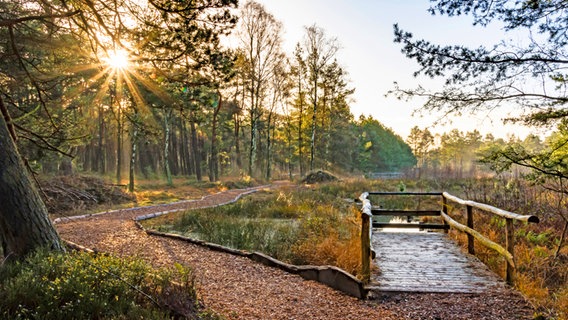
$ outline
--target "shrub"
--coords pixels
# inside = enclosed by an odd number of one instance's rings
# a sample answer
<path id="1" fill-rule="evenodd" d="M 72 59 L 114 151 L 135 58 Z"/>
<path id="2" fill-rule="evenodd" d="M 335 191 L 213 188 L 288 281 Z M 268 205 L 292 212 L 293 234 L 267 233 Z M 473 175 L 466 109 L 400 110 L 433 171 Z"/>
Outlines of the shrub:
<path id="1" fill-rule="evenodd" d="M 23 261 L 3 265 L 0 269 L 0 317 L 4 319 L 170 319 L 173 315 L 171 310 L 175 308 L 177 314 L 198 314 L 192 273 L 179 265 L 176 273 L 164 271 L 157 272 L 139 260 L 129 259 L 124 260 L 105 256 L 94 256 L 83 253 L 62 254 L 39 251 Z M 171 281 L 176 279 L 176 285 Z"/>

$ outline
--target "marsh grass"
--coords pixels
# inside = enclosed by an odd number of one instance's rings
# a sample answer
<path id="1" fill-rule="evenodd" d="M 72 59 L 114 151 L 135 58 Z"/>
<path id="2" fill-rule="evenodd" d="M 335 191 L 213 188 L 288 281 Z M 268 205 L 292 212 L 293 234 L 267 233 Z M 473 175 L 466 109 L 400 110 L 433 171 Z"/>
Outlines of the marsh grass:
<path id="1" fill-rule="evenodd" d="M 322 190 L 318 188 L 304 188 L 275 192 L 261 192 L 244 198 L 233 204 L 219 207 L 191 211 L 171 216 L 166 216 L 146 222 L 147 226 L 163 231 L 180 233 L 195 238 L 247 251 L 259 251 L 284 261 L 296 264 L 334 265 L 354 274 L 358 274 L 360 249 L 359 242 L 359 213 L 358 208 L 328 192 L 330 186 L 326 184 Z"/>

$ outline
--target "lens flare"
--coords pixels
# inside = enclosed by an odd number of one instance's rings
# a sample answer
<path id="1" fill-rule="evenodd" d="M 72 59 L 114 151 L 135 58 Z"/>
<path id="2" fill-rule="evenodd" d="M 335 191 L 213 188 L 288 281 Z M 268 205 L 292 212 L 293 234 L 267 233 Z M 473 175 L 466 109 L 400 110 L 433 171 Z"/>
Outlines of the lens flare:
<path id="1" fill-rule="evenodd" d="M 128 53 L 124 50 L 117 50 L 113 51 L 108 52 L 108 58 L 105 59 L 107 64 L 112 68 L 115 69 L 124 69 L 128 68 L 129 64 L 129 62 Z"/>

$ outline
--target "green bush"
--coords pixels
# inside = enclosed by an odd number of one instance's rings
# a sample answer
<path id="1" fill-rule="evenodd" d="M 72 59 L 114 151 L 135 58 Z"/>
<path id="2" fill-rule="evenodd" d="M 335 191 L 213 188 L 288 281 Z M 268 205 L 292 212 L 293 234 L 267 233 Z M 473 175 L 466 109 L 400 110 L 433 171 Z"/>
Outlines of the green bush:
<path id="1" fill-rule="evenodd" d="M 106 256 L 97 256 L 81 253 L 64 254 L 40 251 L 23 261 L 6 264 L 0 267 L 0 318 L 5 319 L 168 319 L 172 317 L 171 308 L 197 313 L 196 295 L 193 286 L 193 278 L 190 271 L 179 266 L 176 274 L 165 271 L 157 272 L 139 260 L 129 259 L 125 260 Z M 172 295 L 180 299 L 185 305 L 172 305 Z"/>

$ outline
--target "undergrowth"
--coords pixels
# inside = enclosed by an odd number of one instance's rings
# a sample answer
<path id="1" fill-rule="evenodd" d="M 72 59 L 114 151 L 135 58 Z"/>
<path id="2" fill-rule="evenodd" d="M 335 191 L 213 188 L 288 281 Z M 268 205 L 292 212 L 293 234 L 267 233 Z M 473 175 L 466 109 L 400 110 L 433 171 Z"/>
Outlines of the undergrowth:
<path id="1" fill-rule="evenodd" d="M 563 227 L 568 216 L 563 198 L 552 192 L 518 179 L 480 179 L 464 181 L 461 186 L 463 196 L 475 201 L 486 203 L 499 208 L 524 215 L 537 215 L 541 222 L 537 224 L 514 222 L 515 260 L 517 270 L 513 285 L 535 306 L 537 312 L 536 316 L 551 319 L 568 319 L 568 247 L 565 240 L 561 243 Z M 504 246 L 505 242 L 504 219 L 481 213 L 474 210 L 475 229 L 492 240 Z M 502 277 L 505 273 L 505 261 L 494 252 L 476 244 L 476 255 Z M 463 235 L 455 236 L 462 244 L 468 242 Z M 457 212 L 456 219 L 462 219 L 463 215 Z"/>
<path id="2" fill-rule="evenodd" d="M 0 267 L 0 318 L 5 319 L 168 319 L 180 317 L 195 319 L 215 319 L 202 310 L 197 300 L 192 271 L 177 264 L 176 271 L 155 270 L 140 260 L 115 258 L 107 256 L 94 256 L 84 253 L 73 253 L 69 254 L 39 251 L 23 261 L 6 263 Z"/>

